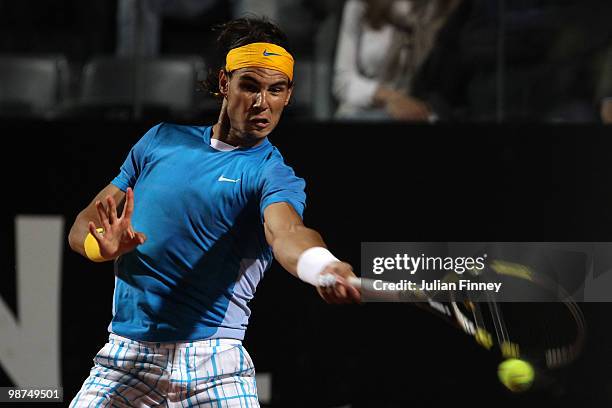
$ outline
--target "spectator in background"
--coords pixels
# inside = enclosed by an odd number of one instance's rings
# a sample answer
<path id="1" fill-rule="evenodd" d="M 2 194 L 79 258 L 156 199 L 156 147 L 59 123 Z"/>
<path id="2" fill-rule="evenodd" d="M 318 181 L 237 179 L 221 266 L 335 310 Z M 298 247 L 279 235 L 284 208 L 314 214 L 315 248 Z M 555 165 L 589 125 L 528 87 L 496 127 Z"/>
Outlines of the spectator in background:
<path id="1" fill-rule="evenodd" d="M 334 71 L 333 90 L 339 106 L 335 117 L 345 119 L 426 121 L 432 119 L 432 113 L 426 102 L 412 96 L 412 79 L 430 51 L 438 31 L 460 0 L 348 0 L 345 4 L 338 41 Z"/>
<path id="2" fill-rule="evenodd" d="M 597 96 L 597 82 L 607 74 L 603 56 L 611 43 L 612 26 L 609 22 L 612 4 L 609 0 L 593 0 L 587 4 L 579 0 L 530 0 L 518 2 L 501 2 L 485 0 L 469 0 L 462 3 L 440 31 L 435 44 L 413 83 L 413 94 L 427 100 L 441 120 L 452 121 L 577 123 L 594 122 L 599 120 L 599 108 L 603 109 L 602 98 L 611 94 Z"/>

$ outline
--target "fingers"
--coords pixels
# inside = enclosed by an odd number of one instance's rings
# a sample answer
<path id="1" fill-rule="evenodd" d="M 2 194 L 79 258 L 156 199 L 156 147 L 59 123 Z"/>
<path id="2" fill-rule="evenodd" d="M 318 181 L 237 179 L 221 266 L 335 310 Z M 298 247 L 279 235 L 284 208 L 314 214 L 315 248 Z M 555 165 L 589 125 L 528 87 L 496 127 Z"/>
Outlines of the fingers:
<path id="1" fill-rule="evenodd" d="M 321 296 L 327 303 L 336 304 L 357 303 L 361 303 L 361 294 L 358 289 L 351 285 L 347 279 L 350 277 L 355 277 L 352 267 L 348 264 L 343 262 L 337 262 L 328 266 L 323 272 L 325 274 L 332 274 L 335 278 L 333 285 L 317 287 Z"/>
<path id="2" fill-rule="evenodd" d="M 120 249 L 121 254 L 124 254 L 130 252 L 140 245 L 141 245 L 146 241 L 146 237 L 143 233 L 137 232 L 136 232 L 133 239 L 131 239 L 122 243 L 121 250 Z"/>
<path id="3" fill-rule="evenodd" d="M 88 229 L 91 235 L 99 242 L 102 240 L 103 236 L 102 234 L 98 232 L 96 227 L 94 223 L 90 221 L 88 224 Z"/>
<path id="4" fill-rule="evenodd" d="M 109 231 L 111 225 L 115 225 L 117 222 L 117 210 L 115 201 L 112 196 L 106 196 L 106 202 L 107 206 L 105 208 L 101 201 L 96 201 L 96 208 L 101 222 L 106 231 Z"/>
<path id="5" fill-rule="evenodd" d="M 130 239 L 134 239 L 136 235 L 135 231 L 134 231 L 132 226 L 131 223 L 128 227 L 127 232 Z"/>
<path id="6" fill-rule="evenodd" d="M 327 303 L 334 304 L 346 304 L 359 303 L 361 299 L 358 290 L 356 293 L 351 291 L 349 288 L 340 284 L 336 284 L 336 285 L 329 287 L 318 289 L 321 296 Z"/>
<path id="7" fill-rule="evenodd" d="M 115 201 L 112 196 L 109 195 L 107 198 L 107 205 L 109 217 L 109 221 L 111 225 L 113 225 L 117 223 L 117 211 Z"/>
<path id="8" fill-rule="evenodd" d="M 339 298 L 334 292 L 334 288 L 335 287 L 332 286 L 328 287 L 321 287 L 317 288 L 318 291 L 320 295 L 326 303 L 333 304 L 338 304 L 342 303 L 342 299 Z"/>
<path id="9" fill-rule="evenodd" d="M 347 282 L 339 283 L 334 287 L 334 293 L 338 299 L 340 303 L 361 303 L 361 294 L 358 289 L 354 287 Z"/>
<path id="10" fill-rule="evenodd" d="M 362 300 L 361 293 L 358 289 L 351 285 L 347 285 L 347 296 L 350 300 L 349 302 L 357 303 L 361 303 Z"/>
<path id="11" fill-rule="evenodd" d="M 101 201 L 97 201 L 95 204 L 99 219 L 100 219 L 102 226 L 106 231 L 110 230 L 110 226 L 109 221 L 107 214 L 107 212 L 104 206 Z"/>
<path id="12" fill-rule="evenodd" d="M 129 235 L 130 231 L 125 231 L 128 235 L 124 237 L 124 243 L 131 246 L 133 245 L 134 247 L 142 244 L 146 242 L 147 238 L 145 234 L 141 232 L 136 232 L 132 230 L 133 235 Z"/>
<path id="13" fill-rule="evenodd" d="M 126 200 L 121 217 L 126 220 L 130 222 L 134 207 L 134 194 L 132 188 L 128 187 L 126 191 Z"/>
<path id="14" fill-rule="evenodd" d="M 140 232 L 136 232 L 135 234 L 135 238 L 137 241 L 139 245 L 144 243 L 145 241 L 146 243 L 147 238 L 145 234 Z"/>

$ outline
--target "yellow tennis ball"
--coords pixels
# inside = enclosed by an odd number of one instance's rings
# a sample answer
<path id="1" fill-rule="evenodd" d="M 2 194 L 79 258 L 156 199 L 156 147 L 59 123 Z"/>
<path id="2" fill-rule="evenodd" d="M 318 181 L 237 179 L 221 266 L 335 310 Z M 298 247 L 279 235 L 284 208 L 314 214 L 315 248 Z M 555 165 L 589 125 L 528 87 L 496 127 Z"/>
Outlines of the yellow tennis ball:
<path id="1" fill-rule="evenodd" d="M 512 358 L 506 360 L 499 365 L 498 372 L 498 376 L 501 382 L 510 390 L 514 392 L 521 392 L 530 388 L 534 379 L 534 371 L 532 366 L 527 361 Z"/>

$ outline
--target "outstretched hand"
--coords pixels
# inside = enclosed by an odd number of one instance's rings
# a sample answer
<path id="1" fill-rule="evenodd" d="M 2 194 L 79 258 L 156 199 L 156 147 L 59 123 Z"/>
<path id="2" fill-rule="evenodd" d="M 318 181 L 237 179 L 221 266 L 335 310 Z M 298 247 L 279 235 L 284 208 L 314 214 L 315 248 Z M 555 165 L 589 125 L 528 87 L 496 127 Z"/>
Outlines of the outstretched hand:
<path id="1" fill-rule="evenodd" d="M 89 231 L 98 242 L 100 249 L 100 254 L 106 259 L 113 259 L 125 253 L 129 252 L 146 241 L 146 237 L 143 233 L 134 231 L 131 224 L 131 218 L 134 208 L 134 194 L 132 189 L 128 188 L 126 192 L 126 199 L 121 216 L 117 217 L 117 210 L 115 200 L 110 195 L 106 197 L 106 209 L 101 201 L 97 201 L 95 204 L 104 232 L 98 232 L 96 226 L 93 222 L 89 222 L 88 227 Z"/>
<path id="2" fill-rule="evenodd" d="M 355 303 L 361 303 L 361 295 L 358 289 L 348 283 L 347 279 L 351 277 L 356 277 L 350 264 L 343 262 L 333 262 L 326 267 L 321 273 L 321 275 L 334 275 L 335 279 L 335 284 L 328 286 L 317 286 L 317 290 L 320 296 L 328 303 L 334 304 Z"/>

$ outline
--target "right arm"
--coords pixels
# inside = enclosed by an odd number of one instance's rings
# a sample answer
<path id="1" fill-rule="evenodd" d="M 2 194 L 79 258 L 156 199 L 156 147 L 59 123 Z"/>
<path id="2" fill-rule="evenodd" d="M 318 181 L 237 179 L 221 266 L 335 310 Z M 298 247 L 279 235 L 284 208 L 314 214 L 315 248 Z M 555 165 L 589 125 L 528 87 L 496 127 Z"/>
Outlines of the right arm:
<path id="1" fill-rule="evenodd" d="M 78 214 L 71 228 L 68 238 L 70 247 L 76 252 L 86 257 L 84 243 L 88 234 L 92 235 L 99 245 L 101 254 L 105 260 L 112 260 L 124 253 L 129 252 L 139 245 L 145 242 L 146 238 L 144 234 L 132 231 L 131 218 L 134 206 L 133 192 L 129 187 L 126 194 L 114 184 L 110 184 L 99 192 L 89 205 Z M 118 216 L 116 203 L 123 204 L 122 216 Z M 104 228 L 104 233 L 98 232 L 95 228 Z"/>
<path id="2" fill-rule="evenodd" d="M 134 206 L 134 193 L 130 187 L 135 185 L 139 175 L 146 163 L 150 150 L 150 146 L 161 126 L 161 124 L 150 129 L 132 148 L 123 164 L 119 175 L 110 184 L 100 191 L 87 207 L 79 213 L 71 228 L 68 239 L 70 247 L 76 252 L 91 259 L 86 252 L 85 240 L 87 239 L 87 248 L 92 249 L 97 261 L 114 259 L 124 253 L 131 251 L 138 245 L 144 243 L 145 238 L 144 234 L 134 232 L 131 226 L 131 217 Z M 120 217 L 117 213 L 117 206 L 123 205 L 123 211 Z M 96 228 L 103 228 L 103 233 L 98 232 Z"/>

